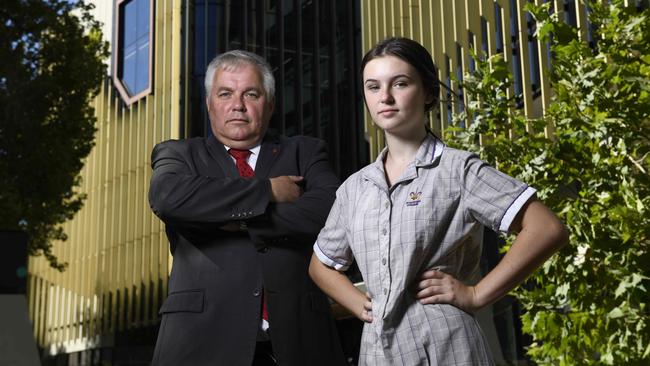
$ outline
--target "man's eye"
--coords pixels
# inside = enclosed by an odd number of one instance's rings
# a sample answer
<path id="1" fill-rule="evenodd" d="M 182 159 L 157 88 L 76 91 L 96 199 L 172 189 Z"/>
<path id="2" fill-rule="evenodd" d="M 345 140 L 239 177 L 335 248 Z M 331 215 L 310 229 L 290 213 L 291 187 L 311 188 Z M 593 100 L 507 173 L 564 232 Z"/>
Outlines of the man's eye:
<path id="1" fill-rule="evenodd" d="M 218 94 L 217 92 L 217 97 L 220 98 L 226 98 L 230 96 L 232 94 L 229 92 L 219 92 Z"/>
<path id="2" fill-rule="evenodd" d="M 258 93 L 250 92 L 248 94 L 247 92 L 245 96 L 249 99 L 257 99 L 259 98 L 259 94 Z"/>

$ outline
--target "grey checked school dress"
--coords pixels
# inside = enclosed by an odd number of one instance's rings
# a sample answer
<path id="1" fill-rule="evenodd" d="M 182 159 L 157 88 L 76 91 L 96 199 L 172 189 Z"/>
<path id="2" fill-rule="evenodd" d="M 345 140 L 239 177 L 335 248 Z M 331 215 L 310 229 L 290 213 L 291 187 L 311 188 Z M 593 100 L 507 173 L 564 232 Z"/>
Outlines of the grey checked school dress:
<path id="1" fill-rule="evenodd" d="M 493 365 L 488 344 L 475 317 L 453 306 L 445 304 L 423 305 L 415 300 L 413 288 L 424 271 L 436 267 L 467 284 L 475 284 L 480 278 L 479 264 L 482 250 L 483 225 L 501 232 L 507 232 L 514 218 L 521 208 L 536 192 L 533 188 L 494 169 L 471 153 L 450 148 L 430 134 L 422 143 L 415 157 L 392 188 L 388 188 L 382 163 L 386 152 L 385 148 L 376 161 L 348 178 L 339 189 L 327 221 L 314 246 L 317 257 L 327 265 L 343 272 L 356 260 L 372 299 L 374 321 L 364 326 L 358 365 Z"/>

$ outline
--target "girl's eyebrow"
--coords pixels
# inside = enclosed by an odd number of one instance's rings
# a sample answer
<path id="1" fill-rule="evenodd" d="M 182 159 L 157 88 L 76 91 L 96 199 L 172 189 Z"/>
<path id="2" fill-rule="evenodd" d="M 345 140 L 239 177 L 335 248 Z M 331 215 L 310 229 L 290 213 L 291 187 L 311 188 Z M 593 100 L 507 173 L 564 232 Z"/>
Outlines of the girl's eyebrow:
<path id="1" fill-rule="evenodd" d="M 395 75 L 390 78 L 392 80 L 402 77 L 409 79 L 412 79 L 412 77 L 406 74 L 397 74 L 399 75 Z M 369 78 L 364 81 L 364 84 L 368 82 L 377 82 L 377 80 L 375 79 Z"/>

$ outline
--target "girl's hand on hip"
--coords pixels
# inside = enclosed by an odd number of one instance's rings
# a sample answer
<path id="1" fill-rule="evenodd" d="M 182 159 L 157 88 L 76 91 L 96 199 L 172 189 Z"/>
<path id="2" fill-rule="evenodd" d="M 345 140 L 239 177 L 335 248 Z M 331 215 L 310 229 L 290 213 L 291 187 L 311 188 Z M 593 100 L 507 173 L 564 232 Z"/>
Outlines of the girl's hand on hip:
<path id="1" fill-rule="evenodd" d="M 366 299 L 363 304 L 363 309 L 358 317 L 359 317 L 359 319 L 367 323 L 371 323 L 373 321 L 372 310 L 372 301 L 369 293 L 367 291 L 365 295 Z"/>
<path id="2" fill-rule="evenodd" d="M 441 303 L 453 305 L 467 312 L 472 313 L 480 308 L 477 302 L 475 290 L 475 286 L 468 286 L 463 283 L 452 276 L 434 268 L 423 273 L 417 285 L 416 299 L 422 304 L 439 304 Z"/>

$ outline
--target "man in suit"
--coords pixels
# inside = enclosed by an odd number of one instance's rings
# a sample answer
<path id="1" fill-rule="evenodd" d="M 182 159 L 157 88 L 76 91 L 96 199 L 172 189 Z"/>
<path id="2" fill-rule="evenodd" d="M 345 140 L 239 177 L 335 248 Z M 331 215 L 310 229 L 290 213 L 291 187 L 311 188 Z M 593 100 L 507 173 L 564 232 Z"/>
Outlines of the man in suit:
<path id="1" fill-rule="evenodd" d="M 152 174 L 149 198 L 152 210 L 164 223 L 174 259 L 169 282 L 169 295 L 160 310 L 162 319 L 153 360 L 154 365 L 338 365 L 345 364 L 327 299 L 308 276 L 311 247 L 329 212 L 339 181 L 327 160 L 326 147 L 323 141 L 305 136 L 285 137 L 267 131 L 274 104 L 274 78 L 269 65 L 257 55 L 239 50 L 218 55 L 208 66 L 205 79 L 206 99 L 213 136 L 159 143 L 152 152 Z"/>

